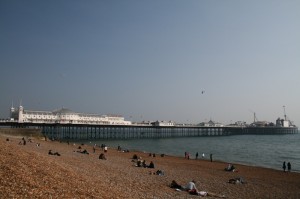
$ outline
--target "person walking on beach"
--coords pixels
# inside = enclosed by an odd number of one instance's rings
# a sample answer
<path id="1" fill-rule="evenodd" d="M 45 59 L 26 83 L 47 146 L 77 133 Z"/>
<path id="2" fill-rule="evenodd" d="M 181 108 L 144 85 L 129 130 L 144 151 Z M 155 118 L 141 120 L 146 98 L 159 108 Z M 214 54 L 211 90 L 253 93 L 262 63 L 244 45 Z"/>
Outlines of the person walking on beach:
<path id="1" fill-rule="evenodd" d="M 196 159 L 195 157 L 196 161 L 198 158 L 198 154 L 199 156 L 198 151 L 196 154 Z"/>
<path id="2" fill-rule="evenodd" d="M 283 165 L 282 167 L 284 172 L 286 171 L 286 162 L 284 160 Z"/>
<path id="3" fill-rule="evenodd" d="M 210 162 L 214 161 L 212 159 L 212 154 L 210 154 Z"/>
<path id="4" fill-rule="evenodd" d="M 290 173 L 291 169 L 291 163 L 289 162 L 287 164 L 288 170 Z"/>
<path id="5" fill-rule="evenodd" d="M 93 153 L 95 153 L 96 149 L 96 143 L 93 147 Z"/>

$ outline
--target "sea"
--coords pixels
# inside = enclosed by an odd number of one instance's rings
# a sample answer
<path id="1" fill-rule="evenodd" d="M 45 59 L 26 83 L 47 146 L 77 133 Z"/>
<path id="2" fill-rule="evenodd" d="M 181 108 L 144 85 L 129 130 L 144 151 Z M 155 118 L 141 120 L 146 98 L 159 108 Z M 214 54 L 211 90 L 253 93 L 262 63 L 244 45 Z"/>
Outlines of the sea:
<path id="1" fill-rule="evenodd" d="M 228 163 L 237 163 L 245 165 L 256 166 L 275 169 L 278 170 L 282 170 L 283 161 L 289 162 L 291 163 L 293 172 L 300 172 L 300 133 L 296 134 L 272 135 L 243 135 L 221 136 L 193 137 L 164 138 L 156 139 L 137 139 L 115 140 L 89 140 L 81 141 L 81 143 L 92 145 L 97 144 L 99 147 L 102 143 L 109 147 L 116 148 L 119 146 L 123 149 L 127 149 L 130 151 L 141 151 L 147 153 L 163 154 L 181 157 L 184 157 L 185 152 L 189 153 L 191 159 L 195 158 L 195 155 L 198 151 L 199 157 L 197 158 L 202 158 L 202 154 L 204 154 L 204 159 L 209 159 L 211 153 L 214 161 L 216 160 Z"/>

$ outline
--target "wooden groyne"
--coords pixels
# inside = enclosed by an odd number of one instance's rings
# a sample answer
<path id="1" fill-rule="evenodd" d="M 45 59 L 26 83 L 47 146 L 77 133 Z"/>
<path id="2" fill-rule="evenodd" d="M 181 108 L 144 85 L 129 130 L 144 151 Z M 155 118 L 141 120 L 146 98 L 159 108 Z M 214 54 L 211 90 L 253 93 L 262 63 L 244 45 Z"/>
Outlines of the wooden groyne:
<path id="1" fill-rule="evenodd" d="M 232 135 L 265 134 L 273 135 L 274 134 L 291 134 L 298 133 L 298 128 L 296 127 L 243 127 L 234 126 L 218 127 L 183 126 L 170 126 L 166 127 L 162 126 L 152 126 L 118 125 L 99 125 L 77 124 L 58 124 L 22 123 L 8 122 L 6 123 L 0 123 L 0 126 L 4 126 L 12 128 L 29 128 L 40 129 L 43 135 L 55 139 L 89 140 L 96 139 L 131 139 L 154 138 L 190 137 L 211 136 L 228 136 Z"/>

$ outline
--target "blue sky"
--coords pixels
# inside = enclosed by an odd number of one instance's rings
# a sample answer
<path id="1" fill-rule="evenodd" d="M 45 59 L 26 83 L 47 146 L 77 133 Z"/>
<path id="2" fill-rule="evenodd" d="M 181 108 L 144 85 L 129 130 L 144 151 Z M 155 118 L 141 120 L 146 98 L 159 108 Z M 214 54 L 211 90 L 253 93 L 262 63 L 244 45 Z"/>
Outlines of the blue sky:
<path id="1" fill-rule="evenodd" d="M 34 1 L 0 0 L 0 91 L 1 95 L 0 106 L 0 118 L 7 118 L 12 100 L 16 106 L 21 100 L 25 109 L 40 110 L 52 110 L 63 107 L 79 112 L 106 114 L 120 114 L 135 121 L 146 120 L 170 120 L 197 123 L 211 119 L 224 123 L 239 121 L 253 122 L 253 111 L 259 120 L 275 121 L 279 117 L 283 117 L 283 106 L 286 106 L 287 116 L 299 126 L 300 122 L 300 36 L 300 0 L 275 1 L 237 1 L 197 1 L 166 0 L 142 1 L 135 0 L 93 1 L 57 1 Z"/>

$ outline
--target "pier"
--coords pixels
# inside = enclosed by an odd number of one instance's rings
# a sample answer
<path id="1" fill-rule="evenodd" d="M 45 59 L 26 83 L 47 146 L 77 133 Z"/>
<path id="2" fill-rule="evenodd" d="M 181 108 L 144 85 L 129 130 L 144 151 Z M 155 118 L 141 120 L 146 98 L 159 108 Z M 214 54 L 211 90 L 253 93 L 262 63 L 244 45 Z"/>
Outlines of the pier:
<path id="1" fill-rule="evenodd" d="M 298 127 L 243 127 L 237 126 L 215 127 L 187 126 L 161 126 L 127 125 L 100 125 L 78 124 L 56 124 L 34 123 L 1 122 L 0 121 L 0 126 L 4 126 L 12 128 L 34 128 L 41 129 L 42 134 L 49 138 L 54 139 L 82 140 L 105 139 L 130 139 L 153 138 L 161 138 L 184 137 L 218 136 L 242 135 L 257 134 L 255 135 L 266 134 L 270 135 L 277 134 L 291 134 L 298 133 Z"/>

